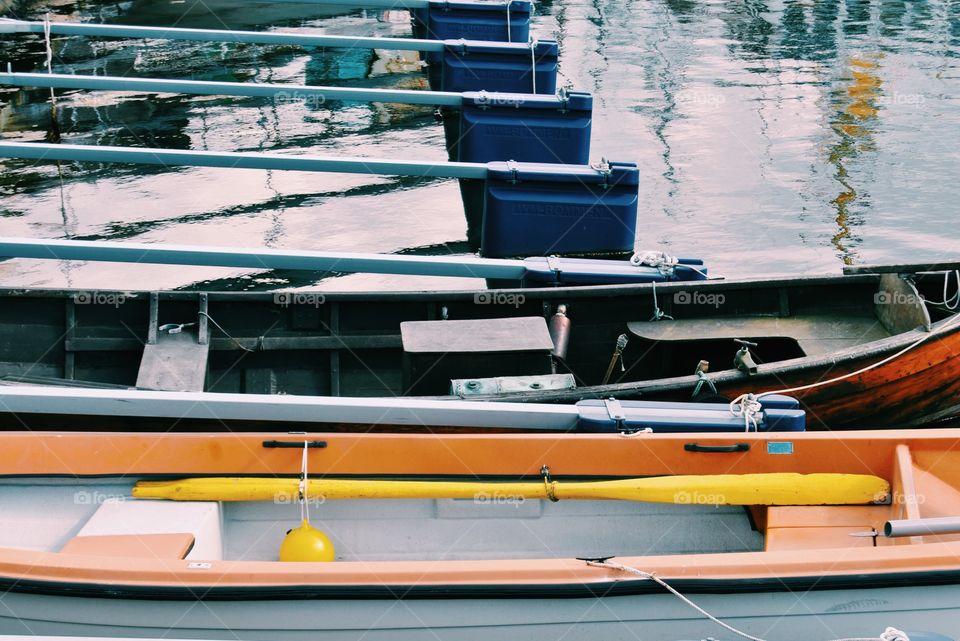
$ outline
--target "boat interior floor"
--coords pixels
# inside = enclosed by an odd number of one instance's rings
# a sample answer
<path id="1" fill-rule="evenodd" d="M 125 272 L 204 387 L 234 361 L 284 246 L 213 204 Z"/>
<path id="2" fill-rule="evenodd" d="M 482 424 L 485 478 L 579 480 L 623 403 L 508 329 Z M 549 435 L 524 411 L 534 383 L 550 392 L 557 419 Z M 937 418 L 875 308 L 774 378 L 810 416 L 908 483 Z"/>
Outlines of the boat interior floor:
<path id="1" fill-rule="evenodd" d="M 764 537 L 753 529 L 745 508 L 658 504 L 618 501 L 562 501 L 516 500 L 504 497 L 459 500 L 340 500 L 310 505 L 311 523 L 330 537 L 337 551 L 337 560 L 354 561 L 557 558 L 762 551 Z M 265 502 L 180 502 L 129 499 L 134 479 L 83 481 L 64 479 L 3 479 L 0 483 L 0 505 L 5 525 L 0 531 L 0 547 L 56 552 L 60 551 L 96 553 L 90 537 L 105 537 L 106 553 L 117 554 L 118 537 L 151 535 L 149 554 L 181 556 L 185 542 L 173 535 L 194 535 L 188 559 L 275 561 L 285 532 L 299 524 L 300 511 L 298 504 Z"/>

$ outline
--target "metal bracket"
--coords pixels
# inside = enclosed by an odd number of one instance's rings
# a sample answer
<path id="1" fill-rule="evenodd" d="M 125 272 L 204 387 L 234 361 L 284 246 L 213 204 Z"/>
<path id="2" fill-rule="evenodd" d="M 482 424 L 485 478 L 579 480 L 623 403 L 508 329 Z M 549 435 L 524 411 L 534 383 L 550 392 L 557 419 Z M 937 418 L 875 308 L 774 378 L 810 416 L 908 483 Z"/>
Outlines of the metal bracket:
<path id="1" fill-rule="evenodd" d="M 323 449 L 327 447 L 327 442 L 318 440 L 310 441 L 288 441 L 266 440 L 261 443 L 264 448 L 302 449 L 305 446 L 312 449 Z"/>
<path id="2" fill-rule="evenodd" d="M 552 502 L 559 502 L 559 500 L 554 493 L 553 482 L 550 475 L 550 469 L 548 465 L 542 465 L 540 472 L 542 477 L 547 498 Z"/>
<path id="3" fill-rule="evenodd" d="M 607 189 L 611 187 L 609 178 L 612 172 L 609 162 L 604 156 L 599 163 L 591 163 L 590 167 L 604 177 L 603 188 Z"/>
<path id="4" fill-rule="evenodd" d="M 611 559 L 616 558 L 616 555 L 610 555 L 612 556 L 596 557 L 575 557 L 575 560 L 583 561 L 589 563 L 597 563 L 602 564 L 606 562 Z"/>
<path id="5" fill-rule="evenodd" d="M 611 397 L 603 400 L 609 418 L 615 422 L 618 428 L 622 427 L 625 420 L 626 420 L 626 416 L 621 404 L 616 398 Z"/>
<path id="6" fill-rule="evenodd" d="M 198 297 L 199 301 L 198 328 L 198 343 L 202 345 L 209 343 L 208 319 L 209 317 L 208 310 L 208 297 L 207 293 L 200 293 Z"/>
<path id="7" fill-rule="evenodd" d="M 551 255 L 546 257 L 548 269 L 559 277 L 562 272 L 562 268 L 560 258 L 555 255 Z"/>
<path id="8" fill-rule="evenodd" d="M 508 170 L 512 172 L 513 175 L 512 184 L 516 184 L 520 182 L 519 179 L 519 172 L 516 161 L 512 160 L 508 160 L 506 163 Z"/>
<path id="9" fill-rule="evenodd" d="M 569 95 L 568 91 L 565 87 L 561 87 L 557 93 L 557 97 L 560 103 L 558 111 L 564 114 L 568 112 L 569 102 Z"/>

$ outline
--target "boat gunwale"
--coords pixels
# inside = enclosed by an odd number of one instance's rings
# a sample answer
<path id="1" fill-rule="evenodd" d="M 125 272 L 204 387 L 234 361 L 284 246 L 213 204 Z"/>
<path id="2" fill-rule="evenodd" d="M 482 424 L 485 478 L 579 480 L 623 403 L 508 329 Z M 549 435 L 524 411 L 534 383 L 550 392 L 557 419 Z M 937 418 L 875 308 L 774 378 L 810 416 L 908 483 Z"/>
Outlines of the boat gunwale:
<path id="1" fill-rule="evenodd" d="M 693 439 L 708 444 L 794 442 L 796 450 L 793 472 L 822 472 L 869 473 L 892 479 L 893 450 L 902 444 L 919 456 L 947 452 L 960 438 L 960 428 L 892 431 L 708 434 L 650 434 L 641 439 L 625 439 L 615 434 L 577 434 L 560 437 L 549 434 L 369 435 L 320 433 L 283 435 L 292 442 L 326 438 L 330 448 L 314 452 L 347 452 L 361 464 L 363 474 L 402 473 L 411 468 L 405 455 L 414 450 L 422 457 L 445 453 L 419 474 L 447 473 L 535 475 L 546 460 L 564 477 L 614 469 L 628 475 L 682 474 L 694 464 L 698 474 L 762 472 L 775 463 L 759 446 L 742 455 L 702 458 L 685 453 L 679 445 Z M 575 558 L 514 559 L 341 561 L 324 564 L 218 560 L 191 567 L 196 560 L 92 556 L 0 547 L 0 582 L 38 581 L 44 583 L 124 586 L 171 585 L 193 595 L 212 586 L 323 587 L 330 590 L 360 586 L 430 586 L 434 588 L 485 585 L 559 586 L 630 581 L 634 578 L 615 569 L 591 567 Z M 226 433 L 106 434 L 106 443 L 95 433 L 48 433 L 25 431 L 0 434 L 0 446 L 20 454 L 7 459 L 0 472 L 40 472 L 68 466 L 68 460 L 86 460 L 109 444 L 110 457 L 97 456 L 78 472 L 94 473 L 112 469 L 115 477 L 163 472 L 185 476 L 208 470 L 221 476 L 265 472 L 295 476 L 300 466 L 299 458 L 282 449 L 259 450 L 264 438 L 279 439 L 277 433 Z M 887 581 L 920 574 L 950 573 L 949 582 L 960 583 L 960 541 L 935 540 L 901 545 L 821 547 L 820 559 L 812 559 L 808 548 L 617 557 L 617 562 L 656 574 L 669 581 L 708 582 L 796 579 L 814 581 L 813 588 L 825 577 L 846 577 L 861 584 L 868 576 Z M 818 454 L 845 444 L 851 460 L 825 463 Z M 339 475 L 357 468 L 351 461 L 324 466 L 325 473 Z M 143 444 L 151 442 L 156 464 L 148 464 L 141 456 Z M 857 448 L 869 448 L 874 455 L 865 461 L 855 454 Z M 381 461 L 371 461 L 367 452 L 391 453 Z M 636 458 L 640 451 L 655 455 L 641 465 Z M 489 458 L 495 452 L 512 452 L 510 457 Z M 660 460 L 672 451 L 678 459 Z M 586 446 L 593 456 L 582 457 Z"/>
<path id="2" fill-rule="evenodd" d="M 879 282 L 879 275 L 869 274 L 847 276 L 839 274 L 818 274 L 812 275 L 759 278 L 716 279 L 696 281 L 675 281 L 656 283 L 639 283 L 531 288 L 494 288 L 498 292 L 523 294 L 532 298 L 549 299 L 569 297 L 590 298 L 608 296 L 624 296 L 634 292 L 638 294 L 650 294 L 654 289 L 668 291 L 676 289 L 699 288 L 739 289 L 841 285 L 861 285 Z M 489 290 L 482 287 L 470 289 L 444 290 L 373 291 L 333 291 L 296 287 L 289 290 L 279 288 L 274 290 L 241 292 L 210 290 L 138 290 L 115 288 L 95 288 L 98 293 L 122 293 L 145 299 L 155 292 L 163 300 L 181 299 L 192 300 L 199 294 L 205 294 L 210 302 L 248 302 L 262 299 L 270 301 L 277 292 L 294 291 L 301 293 L 321 293 L 331 301 L 365 301 L 376 302 L 395 299 L 415 301 L 426 301 L 456 299 L 472 299 L 477 292 Z M 0 289 L 0 297 L 35 298 L 68 298 L 82 291 L 89 291 L 94 288 L 45 288 L 9 287 Z"/>
<path id="3" fill-rule="evenodd" d="M 427 560 L 423 561 L 339 561 L 332 563 L 284 563 L 277 561 L 198 561 L 146 558 L 94 556 L 0 548 L 0 591 L 92 597 L 180 600 L 368 599 L 397 599 L 591 597 L 664 592 L 655 582 L 625 574 L 612 566 L 608 569 L 589 565 L 582 559 Z M 876 547 L 819 549 L 825 558 L 811 562 L 809 549 L 613 558 L 614 562 L 655 574 L 683 592 L 782 592 L 913 585 L 960 584 L 960 541 Z"/>

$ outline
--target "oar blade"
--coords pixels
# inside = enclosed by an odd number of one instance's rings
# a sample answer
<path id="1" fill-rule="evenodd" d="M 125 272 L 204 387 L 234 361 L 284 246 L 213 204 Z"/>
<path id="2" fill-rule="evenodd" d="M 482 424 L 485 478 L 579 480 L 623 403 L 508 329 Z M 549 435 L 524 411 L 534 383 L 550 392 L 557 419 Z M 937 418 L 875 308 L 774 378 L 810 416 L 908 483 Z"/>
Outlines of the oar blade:
<path id="1" fill-rule="evenodd" d="M 757 474 L 685 476 L 669 476 L 607 482 L 607 488 L 593 488 L 593 498 L 605 498 L 663 503 L 709 505 L 831 505 L 883 503 L 889 495 L 889 485 L 884 479 L 870 475 L 825 473 L 821 474 L 763 473 Z"/>

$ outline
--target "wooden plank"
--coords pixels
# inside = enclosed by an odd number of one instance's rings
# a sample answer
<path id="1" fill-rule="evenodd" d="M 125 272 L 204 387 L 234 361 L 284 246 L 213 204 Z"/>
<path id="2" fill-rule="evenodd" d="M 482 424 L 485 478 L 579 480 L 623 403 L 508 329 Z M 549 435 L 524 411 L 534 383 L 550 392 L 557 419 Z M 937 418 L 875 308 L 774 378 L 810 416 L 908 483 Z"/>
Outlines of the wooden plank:
<path id="1" fill-rule="evenodd" d="M 237 342 L 247 348 L 262 351 L 289 350 L 372 349 L 397 349 L 403 346 L 399 334 L 381 335 L 331 336 L 299 336 L 254 338 L 246 337 L 233 339 L 224 337 L 214 337 L 210 339 L 210 348 L 215 351 L 237 351 L 241 349 Z M 139 350 L 143 344 L 139 340 L 132 338 L 79 337 L 65 341 L 65 349 L 74 352 L 97 351 L 132 351 Z"/>
<path id="2" fill-rule="evenodd" d="M 879 274 L 890 273 L 910 273 L 927 272 L 950 271 L 960 269 L 960 261 L 952 260 L 933 260 L 926 263 L 879 264 L 881 265 L 850 265 L 842 267 L 844 275 Z"/>
<path id="3" fill-rule="evenodd" d="M 435 321 L 408 321 L 400 324 L 404 350 L 409 353 L 454 353 L 551 351 L 553 346 L 544 317 L 538 316 L 532 317 Z"/>
<path id="4" fill-rule="evenodd" d="M 75 333 L 76 320 L 75 307 L 75 299 L 71 297 L 65 298 L 66 326 L 66 331 L 65 338 L 67 342 L 74 337 Z M 64 379 L 72 379 L 75 377 L 75 353 L 65 349 L 64 356 Z"/>
<path id="5" fill-rule="evenodd" d="M 153 344 L 157 342 L 158 326 L 158 316 L 159 296 L 157 292 L 151 292 L 149 300 L 149 316 L 147 336 L 147 344 Z"/>
<path id="6" fill-rule="evenodd" d="M 330 396 L 340 396 L 340 352 L 335 349 L 330 352 Z M 331 303 L 330 311 L 329 324 L 330 333 L 335 336 L 339 336 L 340 328 L 340 303 Z"/>
<path id="7" fill-rule="evenodd" d="M 628 322 L 628 330 L 637 337 L 652 341 L 679 341 L 775 338 L 791 338 L 796 340 L 806 355 L 819 355 L 889 337 L 888 333 L 877 322 L 875 318 L 864 316 L 848 316 L 840 314 L 799 315 L 786 318 L 765 316 L 759 317 L 724 317 L 701 319 L 685 319 L 654 322 Z"/>
<path id="8" fill-rule="evenodd" d="M 173 334 L 158 331 L 156 342 L 145 345 L 136 384 L 137 388 L 154 390 L 175 391 L 204 391 L 209 351 L 209 345 L 199 343 L 195 334 L 188 331 Z"/>

